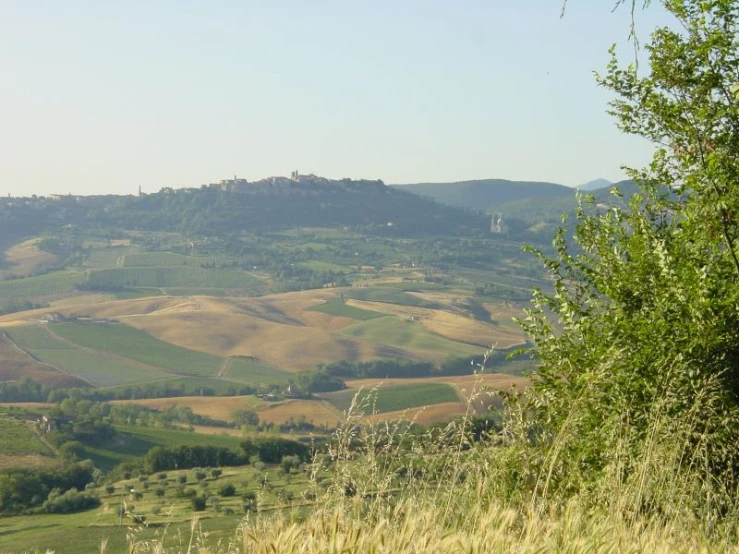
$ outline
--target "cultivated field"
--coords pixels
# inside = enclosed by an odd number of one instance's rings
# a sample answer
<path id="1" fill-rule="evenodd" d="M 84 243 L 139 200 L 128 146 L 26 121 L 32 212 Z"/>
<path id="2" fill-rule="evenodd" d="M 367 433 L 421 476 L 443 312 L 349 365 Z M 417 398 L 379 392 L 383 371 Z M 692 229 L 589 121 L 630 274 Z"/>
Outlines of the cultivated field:
<path id="1" fill-rule="evenodd" d="M 227 378 L 245 384 L 286 384 L 291 377 L 291 374 L 255 360 L 247 358 L 237 357 L 228 360 L 224 366 L 222 375 Z"/>
<path id="2" fill-rule="evenodd" d="M 431 309 L 376 302 L 349 300 L 348 304 L 353 307 L 395 315 L 402 318 L 419 322 L 424 327 L 431 332 L 454 341 L 472 344 L 488 348 L 493 344 L 502 349 L 523 345 L 525 341 L 521 331 L 514 331 L 509 328 L 478 321 L 467 315 L 439 309 Z M 450 306 L 451 309 L 459 310 Z"/>
<path id="3" fill-rule="evenodd" d="M 430 332 L 419 322 L 402 319 L 392 316 L 380 318 L 354 324 L 341 330 L 342 334 L 393 346 L 399 348 L 438 353 L 444 357 L 449 356 L 473 356 L 480 353 L 481 349 L 472 345 L 456 342 Z"/>
<path id="4" fill-rule="evenodd" d="M 446 383 L 408 383 L 406 384 L 383 384 L 371 389 L 367 388 L 360 390 L 351 389 L 320 395 L 337 409 L 346 412 L 354 404 L 363 414 L 394 412 L 411 408 L 442 403 L 459 402 L 459 397 L 455 389 Z"/>
<path id="5" fill-rule="evenodd" d="M 189 408 L 196 414 L 225 421 L 233 421 L 235 411 L 247 409 L 254 410 L 264 405 L 263 401 L 253 396 L 231 396 L 227 397 L 199 396 L 186 397 L 128 400 L 114 401 L 110 403 L 115 405 L 134 404 L 154 409 L 161 410 L 175 406 L 185 406 Z"/>
<path id="6" fill-rule="evenodd" d="M 38 439 L 38 437 L 31 428 L 32 423 L 23 420 L 19 420 L 6 416 L 0 415 L 0 453 L 7 456 L 21 456 L 50 455 L 49 449 Z"/>
<path id="7" fill-rule="evenodd" d="M 3 254 L 4 268 L 0 273 L 0 279 L 12 275 L 22 277 L 30 275 L 41 270 L 46 267 L 51 266 L 59 262 L 60 258 L 56 255 L 52 253 L 43 251 L 38 248 L 39 238 L 34 238 L 23 241 L 7 249 Z"/>
<path id="8" fill-rule="evenodd" d="M 102 352 L 106 352 L 177 373 L 204 375 L 214 375 L 224 362 L 220 357 L 179 347 L 159 340 L 145 333 L 126 325 L 110 323 L 62 323 L 50 325 L 52 332 L 75 344 Z"/>
<path id="9" fill-rule="evenodd" d="M 339 426 L 344 422 L 344 418 L 334 409 L 321 400 L 289 400 L 278 403 L 267 403 L 261 406 L 257 411 L 260 421 L 269 422 L 276 424 L 284 423 L 292 419 L 298 420 L 304 417 L 306 421 L 310 422 L 318 426 L 325 426 L 332 428 Z"/>
<path id="10" fill-rule="evenodd" d="M 14 279 L 0 282 L 0 299 L 24 300 L 41 297 L 74 292 L 77 285 L 84 283 L 86 279 L 86 272 L 71 270 L 62 271 L 20 279 Z"/>
<path id="11" fill-rule="evenodd" d="M 198 267 L 183 266 L 181 267 L 128 267 L 96 270 L 90 271 L 87 283 L 92 286 L 103 288 L 132 287 L 179 287 L 225 289 L 252 289 L 257 290 L 262 285 L 262 281 L 247 273 L 242 271 L 227 269 L 209 269 Z"/>
<path id="12" fill-rule="evenodd" d="M 211 265 L 216 263 L 216 258 L 205 256 L 190 256 L 169 252 L 146 252 L 121 256 L 118 261 L 118 265 L 122 267 L 163 267 L 180 266 L 201 267 L 207 265 Z"/>
<path id="13" fill-rule="evenodd" d="M 87 386 L 87 383 L 56 369 L 39 363 L 13 345 L 4 334 L 0 331 L 0 382 L 19 381 L 27 377 L 41 384 L 62 387 L 72 387 Z"/>

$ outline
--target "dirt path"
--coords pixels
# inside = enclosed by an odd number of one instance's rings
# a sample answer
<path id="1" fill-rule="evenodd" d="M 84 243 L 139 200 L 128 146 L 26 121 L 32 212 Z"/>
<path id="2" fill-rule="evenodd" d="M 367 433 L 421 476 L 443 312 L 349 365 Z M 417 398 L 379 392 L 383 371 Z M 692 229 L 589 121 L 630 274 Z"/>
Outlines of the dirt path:
<path id="1" fill-rule="evenodd" d="M 221 377 L 230 369 L 233 361 L 233 358 L 230 357 L 225 359 L 221 367 L 216 375 L 216 377 L 220 378 Z"/>

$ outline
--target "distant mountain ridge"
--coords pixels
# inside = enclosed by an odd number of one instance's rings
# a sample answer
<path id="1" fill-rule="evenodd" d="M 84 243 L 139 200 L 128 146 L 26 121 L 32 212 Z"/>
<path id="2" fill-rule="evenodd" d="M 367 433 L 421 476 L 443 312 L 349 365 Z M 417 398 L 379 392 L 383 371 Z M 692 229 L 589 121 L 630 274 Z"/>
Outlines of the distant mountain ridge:
<path id="1" fill-rule="evenodd" d="M 583 191 L 594 191 L 608 187 L 612 186 L 614 183 L 611 181 L 603 178 L 599 178 L 580 185 L 574 188 Z"/>
<path id="2" fill-rule="evenodd" d="M 574 193 L 572 188 L 559 184 L 547 182 L 513 181 L 502 179 L 484 179 L 447 183 L 430 183 L 398 184 L 390 185 L 391 187 L 430 198 L 444 204 L 476 210 L 485 210 L 508 202 L 533 198 L 553 198 L 572 197 Z"/>

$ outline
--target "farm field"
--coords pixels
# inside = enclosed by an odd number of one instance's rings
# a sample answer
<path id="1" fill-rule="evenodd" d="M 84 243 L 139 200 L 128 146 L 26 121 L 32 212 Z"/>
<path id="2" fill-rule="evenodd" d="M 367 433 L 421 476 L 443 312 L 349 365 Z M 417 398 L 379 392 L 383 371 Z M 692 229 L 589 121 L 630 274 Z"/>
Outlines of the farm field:
<path id="1" fill-rule="evenodd" d="M 32 423 L 26 421 L 14 419 L 6 416 L 0 415 L 0 454 L 5 455 L 19 456 L 36 455 L 50 455 L 49 449 L 43 445 L 31 428 Z"/>
<path id="2" fill-rule="evenodd" d="M 442 353 L 447 356 L 473 356 L 480 353 L 480 348 L 474 346 L 453 341 L 430 332 L 420 323 L 413 321 L 405 320 L 392 316 L 385 317 L 354 324 L 343 329 L 341 333 L 348 336 L 364 339 L 401 348 Z"/>
<path id="3" fill-rule="evenodd" d="M 298 420 L 304 417 L 307 422 L 310 422 L 317 426 L 325 426 L 332 428 L 339 426 L 344 422 L 344 418 L 334 409 L 323 401 L 317 400 L 287 400 L 287 401 L 276 403 L 266 403 L 259 407 L 256 411 L 259 417 L 260 421 L 281 424 L 293 419 Z"/>
<path id="4" fill-rule="evenodd" d="M 246 358 L 240 357 L 235 357 L 228 360 L 223 376 L 229 379 L 245 384 L 253 385 L 262 384 L 286 384 L 292 375 L 288 372 L 273 367 L 263 363 Z"/>
<path id="5" fill-rule="evenodd" d="M 385 287 L 373 286 L 348 289 L 344 292 L 345 296 L 358 300 L 395 304 L 420 307 L 433 308 L 438 307 L 434 304 L 405 292 L 395 287 L 383 286 Z"/>
<path id="6" fill-rule="evenodd" d="M 0 299 L 19 299 L 24 300 L 28 299 L 74 292 L 77 286 L 85 282 L 87 276 L 85 272 L 71 270 L 67 271 L 60 271 L 42 275 L 4 281 L 0 281 Z"/>
<path id="7" fill-rule="evenodd" d="M 179 347 L 157 339 L 148 334 L 123 324 L 107 323 L 69 323 L 51 324 L 53 332 L 73 343 L 96 350 L 110 353 L 146 364 L 163 368 L 176 373 L 185 373 L 201 375 L 213 375 L 224 361 L 216 356 Z"/>
<path id="8" fill-rule="evenodd" d="M 199 396 L 189 396 L 187 397 L 179 397 L 114 401 L 110 404 L 118 405 L 134 404 L 154 409 L 161 410 L 175 406 L 185 406 L 189 408 L 196 414 L 224 421 L 233 421 L 235 411 L 247 409 L 254 410 L 264 405 L 264 402 L 255 396 L 231 396 L 227 397 Z"/>
<path id="9" fill-rule="evenodd" d="M 23 277 L 27 276 L 44 269 L 45 267 L 52 266 L 60 261 L 59 256 L 39 249 L 38 244 L 41 239 L 37 238 L 33 238 L 21 242 L 10 247 L 3 252 L 3 265 L 0 269 L 0 278 L 5 278 L 12 275 Z"/>
<path id="10" fill-rule="evenodd" d="M 431 309 L 384 303 L 353 300 L 348 300 L 350 306 L 366 310 L 371 310 L 418 322 L 429 331 L 453 341 L 476 345 L 482 347 L 489 348 L 491 344 L 496 344 L 498 348 L 507 349 L 516 346 L 523 346 L 525 340 L 521 331 L 476 320 L 467 315 L 460 315 L 458 307 L 453 311 L 449 310 Z"/>
<path id="11" fill-rule="evenodd" d="M 256 292 L 263 285 L 262 281 L 248 273 L 241 271 L 229 269 L 207 269 L 199 267 L 181 266 L 183 267 L 129 267 L 94 270 L 90 271 L 87 281 L 88 286 L 100 288 L 141 287 L 179 287 L 225 289 L 252 289 Z"/>
<path id="12" fill-rule="evenodd" d="M 208 256 L 190 256 L 169 252 L 147 252 L 145 253 L 128 254 L 119 258 L 117 266 L 126 267 L 159 267 L 180 266 L 201 267 L 205 265 L 211 265 L 216 263 L 217 258 Z"/>
<path id="13" fill-rule="evenodd" d="M 307 309 L 309 310 L 319 312 L 334 316 L 364 321 L 384 316 L 379 312 L 360 308 L 350 305 L 339 299 L 333 298 L 322 304 Z"/>
<path id="14" fill-rule="evenodd" d="M 374 390 L 369 388 L 360 390 L 352 389 L 320 395 L 340 411 L 347 412 L 354 401 L 356 407 L 366 414 L 391 412 L 442 403 L 459 402 L 460 399 L 455 389 L 446 383 L 431 383 L 418 382 L 414 383 L 394 384 L 381 384 Z"/>
<path id="15" fill-rule="evenodd" d="M 30 378 L 39 383 L 46 385 L 62 387 L 84 387 L 88 384 L 68 374 L 37 362 L 27 355 L 20 351 L 10 343 L 4 333 L 0 332 L 0 381 L 7 382 L 20 381 L 25 378 Z"/>
<path id="16" fill-rule="evenodd" d="M 68 349 L 29 349 L 29 353 L 42 362 L 61 369 L 96 386 L 108 386 L 141 383 L 161 379 L 171 375 L 160 369 L 143 365 L 124 358 L 110 356 L 93 351 L 70 348 Z"/>
<path id="17" fill-rule="evenodd" d="M 85 446 L 86 455 L 99 467 L 105 470 L 109 470 L 121 463 L 128 461 L 133 461 L 142 456 L 156 446 L 173 447 L 184 445 L 206 445 L 227 447 L 238 451 L 239 445 L 239 438 L 225 435 L 214 435 L 200 434 L 185 430 L 135 426 L 123 426 L 115 425 L 116 429 L 122 434 L 123 439 L 113 444 L 109 444 L 96 447 Z"/>

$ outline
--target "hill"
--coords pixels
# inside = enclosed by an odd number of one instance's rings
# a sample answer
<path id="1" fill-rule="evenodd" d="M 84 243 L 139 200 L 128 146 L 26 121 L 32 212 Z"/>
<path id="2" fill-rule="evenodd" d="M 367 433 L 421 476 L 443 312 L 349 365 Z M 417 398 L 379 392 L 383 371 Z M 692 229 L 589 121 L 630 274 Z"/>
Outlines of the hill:
<path id="1" fill-rule="evenodd" d="M 508 202 L 536 198 L 560 198 L 573 196 L 573 189 L 563 185 L 546 182 L 511 181 L 502 179 L 486 179 L 449 183 L 424 183 L 397 185 L 392 185 L 395 189 L 409 192 L 426 197 L 448 205 L 478 210 L 487 210 L 491 208 Z"/>
<path id="2" fill-rule="evenodd" d="M 455 235 L 476 233 L 489 227 L 486 219 L 462 209 L 447 206 L 393 187 L 388 187 L 381 181 L 341 179 L 335 180 L 309 175 L 290 178 L 274 177 L 254 182 L 231 180 L 194 189 L 162 189 L 159 193 L 136 197 L 125 197 L 112 206 L 95 209 L 90 217 L 109 226 L 155 231 L 186 231 L 191 234 L 216 235 L 227 233 L 321 226 L 326 227 L 347 227 L 403 236 L 421 234 Z"/>
<path id="3" fill-rule="evenodd" d="M 577 186 L 576 189 L 582 191 L 592 191 L 612 186 L 613 182 L 603 178 L 599 178 Z"/>

